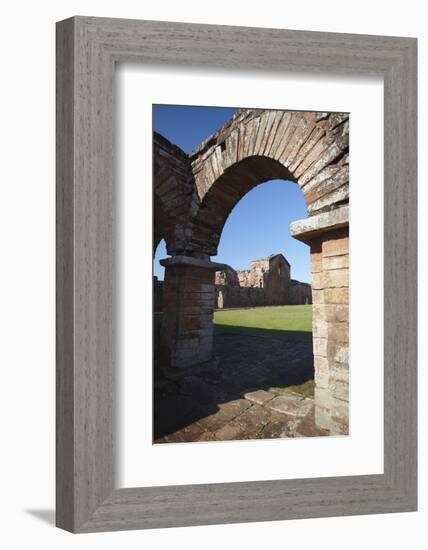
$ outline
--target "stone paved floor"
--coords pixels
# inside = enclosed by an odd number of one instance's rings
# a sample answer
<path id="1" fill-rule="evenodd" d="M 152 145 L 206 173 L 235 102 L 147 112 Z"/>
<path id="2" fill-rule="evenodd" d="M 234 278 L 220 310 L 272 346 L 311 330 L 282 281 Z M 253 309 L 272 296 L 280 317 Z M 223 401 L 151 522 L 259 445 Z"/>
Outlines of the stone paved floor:
<path id="1" fill-rule="evenodd" d="M 287 340 L 283 338 L 276 338 L 235 334 L 217 334 L 214 343 L 216 360 L 196 370 L 190 370 L 183 376 L 176 378 L 173 371 L 160 373 L 156 371 L 154 394 L 154 443 L 251 439 L 329 435 L 325 431 L 316 427 L 314 422 L 312 342 Z"/>

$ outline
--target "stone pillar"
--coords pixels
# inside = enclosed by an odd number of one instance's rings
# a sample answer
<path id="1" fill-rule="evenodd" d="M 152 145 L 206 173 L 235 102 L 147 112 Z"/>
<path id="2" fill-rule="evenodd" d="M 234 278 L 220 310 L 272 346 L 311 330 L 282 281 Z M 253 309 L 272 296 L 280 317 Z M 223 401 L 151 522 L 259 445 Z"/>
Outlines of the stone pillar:
<path id="1" fill-rule="evenodd" d="M 223 264 L 182 256 L 176 256 L 160 262 L 166 267 L 163 294 L 163 316 L 160 351 L 162 363 L 169 367 L 184 368 L 208 361 L 212 358 L 213 334 L 213 313 L 215 301 L 215 271 L 224 268 Z"/>
<path id="2" fill-rule="evenodd" d="M 291 227 L 291 235 L 311 246 L 313 336 L 315 379 L 315 419 L 318 426 L 328 430 L 334 435 L 349 434 L 349 260 L 349 237 L 348 206 L 295 223 Z"/>
<path id="3" fill-rule="evenodd" d="M 330 430 L 331 434 L 347 434 L 349 430 L 349 368 L 348 364 L 349 336 L 349 232 L 348 227 L 325 233 L 320 239 L 311 242 L 311 256 L 313 291 L 313 345 L 314 349 L 316 421 L 319 426 Z"/>

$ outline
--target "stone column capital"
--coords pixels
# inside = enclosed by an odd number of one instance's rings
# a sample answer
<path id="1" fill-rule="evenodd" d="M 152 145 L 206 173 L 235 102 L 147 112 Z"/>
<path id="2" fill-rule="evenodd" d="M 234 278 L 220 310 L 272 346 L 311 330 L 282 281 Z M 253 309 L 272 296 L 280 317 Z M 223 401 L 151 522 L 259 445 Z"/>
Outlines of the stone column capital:
<path id="1" fill-rule="evenodd" d="M 175 267 L 184 266 L 208 269 L 215 271 L 220 271 L 230 267 L 226 264 L 214 262 L 208 259 L 204 259 L 181 255 L 176 255 L 178 256 L 174 256 L 160 260 L 160 264 L 165 267 Z"/>
<path id="2" fill-rule="evenodd" d="M 321 234 L 349 226 L 349 206 L 347 205 L 339 208 L 300 220 L 290 223 L 290 235 L 299 240 L 308 244 L 314 239 L 319 237 Z"/>

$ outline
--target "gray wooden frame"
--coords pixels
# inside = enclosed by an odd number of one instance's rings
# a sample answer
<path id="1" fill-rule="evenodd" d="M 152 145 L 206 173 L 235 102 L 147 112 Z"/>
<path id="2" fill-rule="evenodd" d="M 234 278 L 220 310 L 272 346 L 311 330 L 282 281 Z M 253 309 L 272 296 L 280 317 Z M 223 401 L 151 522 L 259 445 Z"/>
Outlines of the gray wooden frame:
<path id="1" fill-rule="evenodd" d="M 57 448 L 57 526 L 73 532 L 84 532 L 257 521 L 375 513 L 415 511 L 417 506 L 416 333 L 416 39 L 410 38 L 341 34 L 99 18 L 76 17 L 57 23 Z M 114 68 L 116 61 L 262 71 L 334 71 L 338 73 L 382 75 L 384 79 L 385 284 L 384 447 L 384 473 L 377 475 L 120 489 L 114 487 L 114 360 L 115 218 L 113 101 Z"/>

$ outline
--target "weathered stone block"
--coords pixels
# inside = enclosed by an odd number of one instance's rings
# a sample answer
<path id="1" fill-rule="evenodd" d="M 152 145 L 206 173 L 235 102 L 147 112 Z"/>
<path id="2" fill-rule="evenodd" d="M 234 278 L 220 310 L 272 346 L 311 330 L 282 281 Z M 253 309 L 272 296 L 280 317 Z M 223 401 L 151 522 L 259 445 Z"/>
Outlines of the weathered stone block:
<path id="1" fill-rule="evenodd" d="M 338 435 L 345 435 L 349 433 L 349 403 L 333 397 L 331 401 L 331 406 L 330 410 L 331 418 L 331 434 Z"/>
<path id="2" fill-rule="evenodd" d="M 325 280 L 324 273 L 325 272 L 322 271 L 318 272 L 313 272 L 312 275 L 312 285 L 313 291 L 322 290 L 325 288 Z"/>
<path id="3" fill-rule="evenodd" d="M 327 336 L 331 341 L 347 343 L 349 342 L 349 327 L 348 323 L 342 322 L 344 323 L 327 322 Z"/>
<path id="4" fill-rule="evenodd" d="M 330 240 L 325 240 L 322 245 L 323 259 L 330 256 L 338 256 L 342 255 L 349 254 L 349 237 L 344 237 Z"/>
<path id="5" fill-rule="evenodd" d="M 272 400 L 268 402 L 266 406 L 278 412 L 294 416 L 302 417 L 306 415 L 310 410 L 312 406 L 312 400 L 305 399 L 295 394 L 289 393 L 291 394 L 277 396 Z"/>
<path id="6" fill-rule="evenodd" d="M 311 193 L 315 192 L 319 189 L 323 188 L 331 181 L 341 168 L 341 165 L 334 164 L 329 166 L 325 168 L 320 172 L 305 185 L 301 187 L 306 198 L 308 195 L 308 202 L 312 200 Z"/>
<path id="7" fill-rule="evenodd" d="M 349 288 L 331 288 L 323 290 L 323 303 L 330 304 L 349 304 Z"/>
<path id="8" fill-rule="evenodd" d="M 328 372 L 329 367 L 329 363 L 326 357 L 319 356 L 315 355 L 314 358 L 314 368 L 317 370 L 323 370 L 327 372 Z"/>
<path id="9" fill-rule="evenodd" d="M 321 278 L 321 287 L 315 287 L 318 288 L 324 288 L 349 287 L 349 269 L 338 269 L 336 270 L 323 271 Z"/>
<path id="10" fill-rule="evenodd" d="M 315 408 L 315 422 L 317 426 L 325 430 L 330 430 L 331 421 L 330 410 L 319 406 L 316 403 Z"/>
<path id="11" fill-rule="evenodd" d="M 314 356 L 327 357 L 327 346 L 328 342 L 327 338 L 315 338 L 314 336 L 313 341 L 313 348 Z"/>
<path id="12" fill-rule="evenodd" d="M 349 186 L 346 181 L 346 184 L 344 184 L 340 187 L 329 192 L 324 195 L 319 199 L 311 203 L 308 202 L 308 211 L 310 214 L 325 210 L 335 204 L 344 201 L 349 198 Z"/>
<path id="13" fill-rule="evenodd" d="M 270 154 L 273 159 L 278 159 L 282 152 L 283 148 L 284 142 L 285 144 L 284 137 L 286 141 L 289 124 L 292 118 L 292 113 L 288 112 L 283 112 L 282 118 L 277 130 L 277 139 L 275 139 L 270 150 Z"/>
<path id="14" fill-rule="evenodd" d="M 198 424 L 207 430 L 213 433 L 222 428 L 226 422 L 228 422 L 232 420 L 251 406 L 251 403 L 243 399 L 237 399 L 219 405 L 219 411 L 215 413 L 198 420 Z"/>
<path id="15" fill-rule="evenodd" d="M 311 271 L 314 275 L 314 273 L 319 273 L 323 271 L 323 264 L 322 257 L 319 257 L 320 255 L 311 254 Z"/>
<path id="16" fill-rule="evenodd" d="M 302 161 L 304 157 L 301 153 L 307 150 L 301 146 L 306 142 L 312 131 L 314 127 L 313 121 L 306 117 L 302 116 L 299 122 L 295 132 L 293 136 L 292 145 L 287 155 L 286 165 L 293 173 L 296 168 Z"/>
<path id="17" fill-rule="evenodd" d="M 330 371 L 332 379 L 339 381 L 345 382 L 349 383 L 349 366 L 346 364 L 338 363 L 334 362 L 330 362 Z"/>
<path id="18" fill-rule="evenodd" d="M 215 431 L 214 435 L 216 440 L 225 441 L 240 439 L 241 433 L 243 432 L 243 428 L 239 423 L 233 422 L 224 425 Z"/>
<path id="19" fill-rule="evenodd" d="M 296 221 L 290 224 L 290 234 L 294 237 L 313 246 L 313 240 L 315 239 L 317 244 L 321 243 L 320 238 L 324 242 L 325 239 L 334 240 L 338 238 L 347 236 L 348 231 L 347 228 L 349 221 L 349 206 L 342 206 L 331 210 L 313 215 L 308 218 Z"/>
<path id="20" fill-rule="evenodd" d="M 327 338 L 328 336 L 328 323 L 325 321 L 321 319 L 313 318 L 312 328 L 313 332 L 313 337 L 316 338 Z"/>
<path id="21" fill-rule="evenodd" d="M 315 383 L 317 388 L 329 388 L 329 364 L 328 360 L 324 357 L 315 356 L 314 361 Z"/>
<path id="22" fill-rule="evenodd" d="M 275 115 L 269 135 L 264 151 L 264 155 L 269 156 L 274 141 L 276 136 L 277 130 L 282 118 L 282 112 L 280 111 L 276 111 Z"/>
<path id="23" fill-rule="evenodd" d="M 258 391 L 248 392 L 244 394 L 244 398 L 252 402 L 256 403 L 260 405 L 264 405 L 275 397 L 275 394 L 268 392 L 264 390 L 256 390 Z"/>
<path id="24" fill-rule="evenodd" d="M 189 442 L 196 441 L 204 432 L 203 428 L 198 425 L 194 423 L 179 430 L 165 437 L 166 441 L 170 443 L 177 442 Z"/>
<path id="25" fill-rule="evenodd" d="M 302 185 L 303 185 L 310 181 L 314 177 L 325 167 L 335 160 L 342 152 L 341 147 L 336 143 L 332 143 L 320 156 L 320 158 L 310 165 L 308 169 L 298 178 Z"/>
<path id="26" fill-rule="evenodd" d="M 345 435 L 349 435 L 349 421 L 348 417 L 343 417 L 341 418 L 331 418 L 330 423 L 330 435 L 334 436 Z"/>
<path id="27" fill-rule="evenodd" d="M 253 437 L 260 432 L 263 427 L 269 422 L 271 415 L 271 411 L 267 407 L 263 407 L 257 404 L 253 404 L 253 405 L 240 415 L 236 418 L 235 418 L 233 422 L 238 424 L 243 428 L 244 438 Z"/>
<path id="28" fill-rule="evenodd" d="M 346 165 L 340 165 L 330 179 L 318 181 L 314 186 L 311 185 L 314 180 L 305 187 L 305 200 L 308 205 L 310 205 L 310 211 L 315 210 L 314 203 L 315 203 L 330 193 L 344 186 L 349 187 L 349 167 Z"/>
<path id="29" fill-rule="evenodd" d="M 349 385 L 347 382 L 336 380 L 331 380 L 329 388 L 333 397 L 345 401 L 349 401 Z"/>
<path id="30" fill-rule="evenodd" d="M 349 361 L 349 347 L 347 346 L 338 346 L 335 351 L 334 358 L 335 361 L 341 364 L 345 364 L 348 365 Z"/>
<path id="31" fill-rule="evenodd" d="M 344 322 L 349 323 L 349 308 L 348 304 L 340 305 L 342 304 L 326 304 L 326 310 L 327 320 L 335 322 Z"/>
<path id="32" fill-rule="evenodd" d="M 313 314 L 314 318 L 321 319 L 331 322 L 348 322 L 349 316 L 349 307 L 346 303 L 345 305 L 339 304 L 313 304 Z"/>
<path id="33" fill-rule="evenodd" d="M 314 304 L 320 304 L 324 303 L 324 290 L 320 289 L 314 289 L 313 287 L 312 292 L 313 305 Z"/>
<path id="34" fill-rule="evenodd" d="M 325 409 L 329 409 L 330 408 L 330 404 L 331 396 L 329 389 L 325 388 L 321 388 L 315 387 L 314 398 L 316 407 L 321 407 Z"/>
<path id="35" fill-rule="evenodd" d="M 298 166 L 302 163 L 303 159 L 306 159 L 309 152 L 313 149 L 316 144 L 320 142 L 325 135 L 325 126 L 321 123 L 316 124 L 311 124 L 311 131 L 306 140 L 299 151 L 299 153 L 296 157 L 295 161 L 290 165 L 290 170 L 294 173 Z"/>
<path id="36" fill-rule="evenodd" d="M 332 417 L 339 418 L 349 417 L 349 402 L 343 400 L 332 396 L 330 400 L 330 409 Z"/>
<path id="37" fill-rule="evenodd" d="M 333 270 L 318 272 L 314 272 L 312 275 L 312 284 L 314 290 L 321 290 L 330 288 L 343 287 L 349 287 L 349 273 L 348 269 L 336 269 L 338 270 Z"/>
<path id="38" fill-rule="evenodd" d="M 324 270 L 331 270 L 338 269 L 349 268 L 349 256 L 350 255 L 346 254 L 341 256 L 327 256 L 323 257 L 322 262 L 322 266 Z"/>

